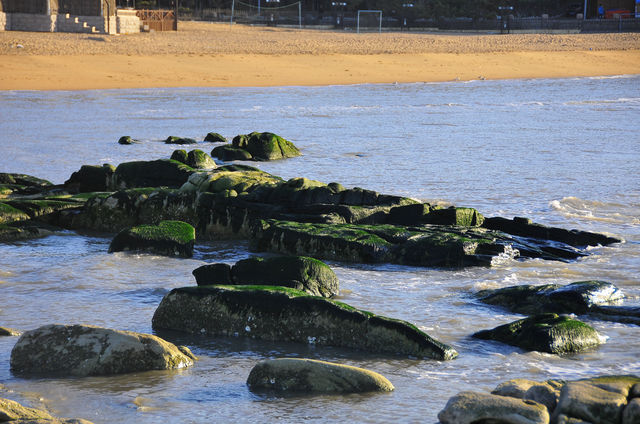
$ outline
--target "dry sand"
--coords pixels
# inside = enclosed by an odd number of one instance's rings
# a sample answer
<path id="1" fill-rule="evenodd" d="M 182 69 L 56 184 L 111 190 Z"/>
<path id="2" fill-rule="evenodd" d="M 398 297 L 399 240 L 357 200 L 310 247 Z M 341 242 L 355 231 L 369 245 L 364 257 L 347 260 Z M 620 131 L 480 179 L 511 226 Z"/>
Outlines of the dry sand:
<path id="1" fill-rule="evenodd" d="M 27 89 L 62 90 L 103 88 L 217 86 L 326 85 L 331 84 L 414 82 L 484 79 L 535 78 L 640 74 L 640 33 L 569 35 L 530 34 L 494 35 L 451 35 L 410 33 L 356 34 L 350 32 L 264 28 L 196 22 L 181 22 L 179 32 L 161 32 L 116 36 L 54 33 L 0 32 L 0 90 Z"/>

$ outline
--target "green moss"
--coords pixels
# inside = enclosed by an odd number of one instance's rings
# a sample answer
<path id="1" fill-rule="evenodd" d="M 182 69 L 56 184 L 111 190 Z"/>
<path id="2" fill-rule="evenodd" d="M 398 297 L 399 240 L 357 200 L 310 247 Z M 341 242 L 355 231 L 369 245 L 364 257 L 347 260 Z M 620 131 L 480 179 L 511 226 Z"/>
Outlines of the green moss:
<path id="1" fill-rule="evenodd" d="M 308 297 L 317 297 L 309 295 L 303 291 L 291 288 L 279 286 L 267 285 L 215 285 L 218 287 L 233 291 L 246 291 L 257 290 L 286 293 L 290 298 L 303 296 Z"/>
<path id="2" fill-rule="evenodd" d="M 234 190 L 239 193 L 251 191 L 261 186 L 273 186 L 282 182 L 281 178 L 263 172 L 249 171 L 236 172 L 223 170 L 217 172 L 212 176 L 208 191 L 214 193 L 223 192 L 227 190 Z"/>
<path id="3" fill-rule="evenodd" d="M 0 203 L 0 223 L 9 223 L 24 220 L 29 220 L 29 215 L 21 210 L 14 207 L 10 205 L 4 203 Z"/>
<path id="4" fill-rule="evenodd" d="M 180 221 L 162 221 L 155 225 L 145 225 L 134 227 L 130 230 L 130 232 L 148 240 L 159 239 L 168 239 L 180 243 L 187 243 L 195 239 L 195 231 L 194 227 L 187 223 Z"/>

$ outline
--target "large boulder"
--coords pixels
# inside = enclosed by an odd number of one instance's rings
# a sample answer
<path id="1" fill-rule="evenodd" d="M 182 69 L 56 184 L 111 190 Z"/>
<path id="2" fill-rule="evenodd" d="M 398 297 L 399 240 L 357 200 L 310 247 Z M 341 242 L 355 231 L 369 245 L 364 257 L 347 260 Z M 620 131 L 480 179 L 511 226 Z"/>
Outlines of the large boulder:
<path id="1" fill-rule="evenodd" d="M 625 297 L 618 288 L 609 282 L 592 280 L 577 282 L 562 286 L 556 284 L 512 286 L 498 289 L 482 290 L 475 295 L 484 303 L 501 306 L 513 312 L 525 314 L 533 314 L 549 312 L 556 313 L 573 313 L 578 314 L 587 312 L 595 306 L 611 304 L 621 300 Z"/>
<path id="2" fill-rule="evenodd" d="M 183 163 L 194 169 L 211 169 L 216 168 L 216 164 L 211 157 L 201 150 L 197 149 L 192 150 L 187 153 L 186 151 L 180 149 L 173 152 L 170 159 Z"/>
<path id="3" fill-rule="evenodd" d="M 125 145 L 129 145 L 138 143 L 139 141 L 134 139 L 130 136 L 123 136 L 119 138 L 118 143 L 118 144 Z"/>
<path id="4" fill-rule="evenodd" d="M 10 369 L 15 373 L 22 374 L 80 376 L 118 374 L 143 371 L 183 368 L 193 364 L 193 357 L 187 349 L 182 350 L 170 343 L 153 335 L 82 325 L 53 325 L 41 327 L 24 333 L 11 351 Z"/>
<path id="5" fill-rule="evenodd" d="M 223 136 L 218 133 L 214 132 L 210 132 L 205 136 L 204 140 L 205 142 L 226 143 L 229 141 Z"/>
<path id="6" fill-rule="evenodd" d="M 293 143 L 275 134 L 268 132 L 255 132 L 248 134 L 235 136 L 231 145 L 218 146 L 212 150 L 211 155 L 224 161 L 233 160 L 245 160 L 266 161 L 289 158 L 301 155 L 300 151 L 296 147 Z"/>
<path id="7" fill-rule="evenodd" d="M 356 367 L 316 360 L 295 358 L 285 358 L 281 359 L 267 360 L 258 363 L 251 371 L 246 382 L 251 391 L 271 391 L 289 393 L 357 393 L 377 391 L 386 392 L 391 391 L 395 388 L 385 377 L 372 371 Z"/>
<path id="8" fill-rule="evenodd" d="M 599 345 L 603 343 L 603 339 L 595 329 L 584 323 L 566 316 L 560 316 L 556 314 L 539 314 L 488 330 L 481 331 L 473 334 L 475 338 L 498 341 L 532 351 L 537 351 L 558 354 L 579 352 Z"/>
<path id="9" fill-rule="evenodd" d="M 442 424 L 465 424 L 488 423 L 521 424 L 549 424 L 549 414 L 546 407 L 533 401 L 481 393 L 465 391 L 458 394 L 450 399 L 443 410 L 437 415 Z"/>
<path id="10" fill-rule="evenodd" d="M 273 286 L 199 286 L 174 289 L 165 296 L 153 316 L 153 328 L 181 331 L 190 333 L 229 336 L 241 336 L 276 341 L 289 341 L 351 348 L 372 352 L 446 360 L 455 358 L 458 354 L 454 349 L 432 338 L 409 323 L 376 315 L 336 301 L 308 295 L 298 290 Z"/>
<path id="11" fill-rule="evenodd" d="M 181 145 L 188 144 L 196 144 L 197 142 L 195 139 L 182 137 L 174 136 L 170 136 L 165 140 L 165 144 L 177 144 Z"/>
<path id="12" fill-rule="evenodd" d="M 190 175 L 195 171 L 190 167 L 180 162 L 168 159 L 161 159 L 152 161 L 138 161 L 122 163 L 116 168 L 113 177 L 113 185 L 110 189 L 123 189 L 141 187 L 161 187 L 178 188 L 187 181 Z"/>
<path id="13" fill-rule="evenodd" d="M 124 251 L 145 251 L 157 254 L 170 256 L 189 257 L 193 256 L 193 249 L 195 241 L 195 231 L 194 227 L 187 223 L 180 221 L 162 221 L 155 225 L 142 225 L 123 230 L 115 236 L 109 247 L 109 253 Z"/>
<path id="14" fill-rule="evenodd" d="M 246 161 L 253 160 L 252 155 L 247 150 L 235 147 L 231 145 L 222 145 L 214 148 L 211 152 L 211 156 L 217 158 L 222 161 L 226 162 L 240 160 Z"/>
<path id="15" fill-rule="evenodd" d="M 511 397 L 521 399 L 534 401 L 547 407 L 550 414 L 554 411 L 560 396 L 560 391 L 564 383 L 557 380 L 548 380 L 544 382 L 539 382 L 523 379 L 513 379 L 498 385 L 491 393 L 495 395 Z"/>
<path id="16" fill-rule="evenodd" d="M 294 288 L 316 296 L 331 297 L 339 294 L 338 278 L 328 265 L 313 258 L 297 256 L 263 258 L 255 257 L 239 261 L 232 267 L 225 264 L 217 264 L 205 265 L 193 271 L 198 285 L 225 284 L 250 285 L 270 285 Z"/>
<path id="17" fill-rule="evenodd" d="M 109 164 L 105 164 L 101 166 L 82 165 L 79 171 L 74 172 L 64 184 L 65 189 L 70 192 L 75 193 L 100 192 L 109 190 L 112 184 L 111 181 L 116 168 Z"/>

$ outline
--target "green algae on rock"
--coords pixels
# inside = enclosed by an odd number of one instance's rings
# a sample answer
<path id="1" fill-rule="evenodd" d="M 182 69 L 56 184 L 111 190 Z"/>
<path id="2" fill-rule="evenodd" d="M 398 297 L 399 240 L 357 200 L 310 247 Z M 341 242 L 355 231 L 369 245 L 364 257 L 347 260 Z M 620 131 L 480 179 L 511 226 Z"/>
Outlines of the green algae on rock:
<path id="1" fill-rule="evenodd" d="M 143 225 L 134 227 L 121 231 L 112 241 L 109 247 L 109 253 L 124 251 L 146 251 L 158 254 L 170 256 L 189 257 L 193 256 L 193 249 L 195 241 L 195 231 L 194 227 L 187 223 L 180 221 L 162 221 L 155 225 Z"/>
<path id="2" fill-rule="evenodd" d="M 239 135 L 233 138 L 231 145 L 219 146 L 212 150 L 211 155 L 224 161 L 231 160 L 243 160 L 266 161 L 290 158 L 302 155 L 295 145 L 289 141 L 275 134 L 268 132 L 254 132 L 249 134 Z"/>
<path id="3" fill-rule="evenodd" d="M 178 188 L 187 181 L 189 177 L 195 170 L 188 166 L 180 162 L 169 159 L 161 159 L 152 161 L 139 161 L 120 163 L 114 172 L 112 184 L 110 188 L 118 190 L 120 189 L 144 187 L 163 187 Z"/>
<path id="4" fill-rule="evenodd" d="M 343 303 L 307 294 L 295 289 L 273 286 L 200 286 L 174 289 L 165 296 L 153 316 L 153 328 L 181 331 L 189 333 L 228 336 L 242 336 L 274 341 L 288 341 L 350 348 L 376 353 L 445 360 L 454 359 L 458 355 L 454 349 L 434 339 L 414 326 L 404 321 L 384 317 L 356 309 Z"/>
<path id="5" fill-rule="evenodd" d="M 497 327 L 491 330 L 486 330 L 475 333 L 472 337 L 488 340 L 495 340 L 528 350 L 557 354 L 576 353 L 602 344 L 603 340 L 597 331 L 590 326 L 576 319 L 549 313 L 536 315 Z"/>
<path id="6" fill-rule="evenodd" d="M 44 375 L 81 376 L 119 374 L 143 371 L 185 368 L 193 364 L 193 359 L 184 353 L 176 346 L 156 336 L 84 325 L 54 325 L 43 326 L 37 329 L 25 332 L 20 338 L 12 350 L 10 364 L 12 372 L 23 375 Z"/>
<path id="7" fill-rule="evenodd" d="M 328 265 L 313 258 L 297 256 L 283 256 L 266 258 L 254 257 L 238 261 L 233 267 L 226 264 L 208 264 L 195 269 L 193 273 L 199 286 L 217 284 L 252 285 L 270 285 L 294 288 L 314 296 L 331 297 L 339 294 L 338 283 L 338 278 Z"/>
<path id="8" fill-rule="evenodd" d="M 179 145 L 188 144 L 195 144 L 198 142 L 197 141 L 191 138 L 182 137 L 174 136 L 170 136 L 164 141 L 166 145 L 167 144 L 181 144 Z"/>
<path id="9" fill-rule="evenodd" d="M 228 141 L 226 138 L 218 133 L 214 132 L 210 132 L 205 136 L 204 141 L 206 142 L 227 143 Z"/>
<path id="10" fill-rule="evenodd" d="M 340 364 L 316 360 L 299 358 L 283 358 L 261 361 L 251 370 L 246 383 L 251 391 L 272 391 L 282 393 L 341 393 L 388 392 L 394 390 L 393 385 L 384 376 L 366 369 Z"/>

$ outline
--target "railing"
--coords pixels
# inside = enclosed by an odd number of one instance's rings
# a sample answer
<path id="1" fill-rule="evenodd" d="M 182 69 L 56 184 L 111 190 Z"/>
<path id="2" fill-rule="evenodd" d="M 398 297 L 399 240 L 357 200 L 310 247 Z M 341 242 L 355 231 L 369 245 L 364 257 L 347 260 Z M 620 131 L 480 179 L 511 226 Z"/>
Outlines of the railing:
<path id="1" fill-rule="evenodd" d="M 140 19 L 143 25 L 150 30 L 159 31 L 173 31 L 177 30 L 177 20 L 173 10 L 148 10 L 137 10 L 136 14 Z"/>

